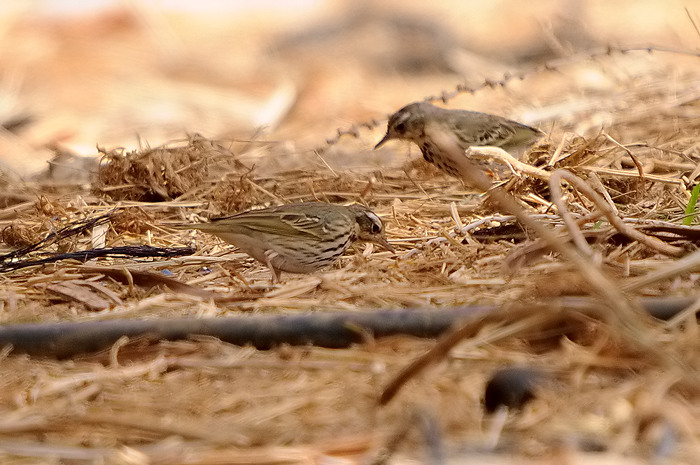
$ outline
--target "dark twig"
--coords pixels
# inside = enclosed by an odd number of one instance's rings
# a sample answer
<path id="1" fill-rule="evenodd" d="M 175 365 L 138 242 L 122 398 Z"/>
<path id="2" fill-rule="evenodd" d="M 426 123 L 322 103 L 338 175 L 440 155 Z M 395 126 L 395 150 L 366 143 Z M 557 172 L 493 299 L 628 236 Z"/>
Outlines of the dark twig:
<path id="1" fill-rule="evenodd" d="M 107 223 L 111 218 L 112 212 L 105 214 L 83 220 L 83 221 L 72 223 L 58 230 L 51 232 L 43 239 L 33 244 L 0 256 L 0 263 L 3 266 L 8 266 L 10 262 L 27 255 L 33 252 L 47 247 L 57 242 L 86 232 L 97 226 Z M 5 268 L 0 268 L 1 271 Z"/>
<path id="2" fill-rule="evenodd" d="M 46 264 L 68 259 L 72 259 L 84 262 L 95 258 L 114 257 L 141 258 L 150 258 L 154 257 L 163 258 L 192 255 L 197 250 L 192 247 L 182 247 L 166 248 L 141 245 L 139 246 L 123 246 L 110 248 L 92 249 L 81 251 L 66 253 L 51 254 L 39 259 L 30 259 L 19 261 L 0 263 L 0 273 L 19 269 L 32 266 Z"/>
<path id="3" fill-rule="evenodd" d="M 7 324 L 0 326 L 0 347 L 12 345 L 15 352 L 48 357 L 61 358 L 107 349 L 122 337 L 149 336 L 154 339 L 178 340 L 200 335 L 216 337 L 225 342 L 238 345 L 251 345 L 259 349 L 269 349 L 282 344 L 299 345 L 309 344 L 331 348 L 341 348 L 362 342 L 367 332 L 377 339 L 400 334 L 424 338 L 436 338 L 458 324 L 480 326 L 485 318 L 498 316 L 499 306 L 464 306 L 440 309 L 410 309 L 357 312 L 336 312 L 288 315 L 261 314 L 236 317 L 196 319 L 192 318 L 134 319 L 121 319 L 80 322 L 62 322 L 23 324 Z M 697 296 L 641 299 L 638 303 L 649 315 L 663 319 L 671 318 L 694 302 Z M 598 300 L 586 298 L 567 298 L 529 306 L 521 312 L 532 314 L 534 309 L 547 305 L 567 311 L 594 313 L 600 305 Z M 511 318 L 515 309 L 508 309 L 504 317 Z"/>

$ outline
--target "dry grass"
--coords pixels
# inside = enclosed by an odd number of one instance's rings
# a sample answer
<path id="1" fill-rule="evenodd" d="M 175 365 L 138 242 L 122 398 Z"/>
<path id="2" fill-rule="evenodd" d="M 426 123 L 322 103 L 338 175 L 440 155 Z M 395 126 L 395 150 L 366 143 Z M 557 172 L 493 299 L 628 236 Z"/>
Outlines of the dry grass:
<path id="1" fill-rule="evenodd" d="M 99 320 L 116 318 L 221 317 L 250 313 L 295 313 L 416 307 L 429 308 L 474 304 L 503 305 L 499 315 L 474 328 L 445 355 L 408 382 L 386 406 L 377 404 L 383 390 L 403 368 L 435 347 L 435 341 L 399 336 L 365 342 L 345 350 L 282 346 L 268 352 L 232 346 L 210 338 L 157 342 L 122 340 L 104 352 L 63 360 L 32 358 L 6 350 L 1 354 L 0 453 L 3 463 L 275 463 L 312 464 L 334 459 L 341 463 L 381 463 L 395 444 L 391 463 L 408 463 L 443 451 L 446 463 L 478 461 L 502 463 L 517 455 L 523 463 L 609 461 L 613 463 L 641 463 L 666 457 L 674 463 L 693 463 L 700 452 L 699 337 L 694 307 L 672 322 L 635 321 L 655 347 L 640 346 L 604 314 L 622 304 L 603 301 L 600 313 L 561 313 L 549 303 L 558 296 L 597 294 L 575 266 L 483 196 L 419 160 L 406 161 L 404 148 L 397 144 L 375 155 L 367 152 L 380 130 L 356 120 L 356 129 L 313 152 L 278 141 L 211 140 L 199 135 L 166 146 L 129 151 L 106 149 L 93 183 L 78 191 L 42 182 L 9 184 L 0 216 L 3 243 L 10 249 L 30 245 L 53 231 L 109 212 L 112 216 L 103 240 L 93 229 L 50 244 L 28 256 L 83 250 L 99 245 L 198 246 L 194 256 L 165 259 L 94 259 L 88 265 L 159 271 L 211 293 L 241 297 L 228 303 L 153 287 L 124 284 L 69 260 L 0 274 L 0 295 L 2 323 Z M 581 177 L 603 200 L 563 183 L 563 203 L 552 205 L 548 181 L 524 175 L 509 182 L 506 187 L 532 217 L 565 238 L 581 233 L 577 246 L 598 262 L 612 286 L 634 296 L 697 295 L 697 267 L 678 269 L 680 258 L 698 248 L 696 229 L 679 229 L 689 197 L 689 179 L 697 167 L 700 111 L 697 67 L 676 69 L 671 87 L 667 68 L 644 57 L 612 56 L 595 69 L 621 84 L 581 94 L 548 91 L 546 71 L 533 77 L 543 107 L 538 126 L 552 131 L 524 160 L 549 172 L 562 167 Z M 313 276 L 289 276 L 273 287 L 267 269 L 208 235 L 173 230 L 167 226 L 196 215 L 207 217 L 265 205 L 308 200 L 369 204 L 383 219 L 398 256 L 359 245 L 331 269 Z M 537 366 L 551 374 L 550 381 L 522 411 L 512 413 L 498 435 L 479 402 L 487 379 L 499 367 L 516 364 Z M 96 310 L 83 300 L 50 290 L 57 284 L 76 286 L 107 303 L 108 309 Z M 595 212 L 608 209 L 650 241 L 644 244 Z M 647 72 L 637 79 L 617 75 L 631 60 Z M 573 214 L 574 226 L 563 224 L 562 208 Z M 604 130 L 587 130 L 604 120 Z M 511 310 L 519 302 L 528 312 Z"/>

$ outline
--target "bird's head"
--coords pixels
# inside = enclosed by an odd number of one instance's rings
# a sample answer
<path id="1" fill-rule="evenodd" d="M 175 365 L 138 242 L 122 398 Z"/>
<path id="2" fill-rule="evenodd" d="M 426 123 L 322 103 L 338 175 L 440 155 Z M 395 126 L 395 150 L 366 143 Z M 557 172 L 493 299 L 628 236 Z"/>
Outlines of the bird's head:
<path id="1" fill-rule="evenodd" d="M 389 119 L 387 126 L 387 131 L 385 135 L 374 148 L 376 149 L 380 147 L 386 142 L 393 139 L 401 139 L 415 142 L 419 142 L 424 135 L 425 117 L 432 105 L 422 102 L 417 102 L 405 106 L 392 115 Z"/>
<path id="2" fill-rule="evenodd" d="M 384 226 L 382 220 L 373 212 L 367 208 L 358 204 L 354 204 L 349 207 L 355 216 L 357 235 L 357 240 L 368 242 L 372 242 L 377 244 L 394 253 L 393 247 L 388 242 L 384 234 Z"/>

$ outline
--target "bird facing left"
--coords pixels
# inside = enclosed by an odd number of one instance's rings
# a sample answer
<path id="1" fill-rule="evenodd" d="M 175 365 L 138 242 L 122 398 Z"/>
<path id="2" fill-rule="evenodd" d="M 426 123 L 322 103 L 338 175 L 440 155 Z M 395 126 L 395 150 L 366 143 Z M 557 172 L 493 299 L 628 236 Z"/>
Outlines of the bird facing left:
<path id="1" fill-rule="evenodd" d="M 460 163 L 453 159 L 453 155 L 443 151 L 438 142 L 446 136 L 454 138 L 462 151 L 474 146 L 495 146 L 501 148 L 517 158 L 540 138 L 545 135 L 541 130 L 495 115 L 472 111 L 448 109 L 438 107 L 427 102 L 416 102 L 405 106 L 389 117 L 385 136 L 376 144 L 375 150 L 390 140 L 400 139 L 412 142 L 419 146 L 425 160 L 436 165 L 440 169 L 453 176 L 463 178 L 460 168 Z M 471 160 L 471 166 L 484 170 L 491 169 L 489 163 Z"/>
<path id="2" fill-rule="evenodd" d="M 270 269 L 273 282 L 279 282 L 281 272 L 302 273 L 312 273 L 332 264 L 356 241 L 373 242 L 394 253 L 394 250 L 385 237 L 383 222 L 373 211 L 359 204 L 347 206 L 316 202 L 290 204 L 247 211 L 216 219 L 206 223 L 179 224 L 173 226 L 177 229 L 196 229 L 215 235 L 238 248 Z"/>

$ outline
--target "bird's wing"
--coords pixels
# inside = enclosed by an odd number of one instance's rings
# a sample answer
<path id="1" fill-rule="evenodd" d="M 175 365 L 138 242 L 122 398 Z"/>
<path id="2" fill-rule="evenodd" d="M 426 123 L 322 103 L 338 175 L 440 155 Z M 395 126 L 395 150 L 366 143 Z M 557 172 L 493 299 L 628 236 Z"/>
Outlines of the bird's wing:
<path id="1" fill-rule="evenodd" d="M 223 228 L 228 228 L 233 231 L 244 234 L 256 233 L 270 235 L 297 237 L 311 237 L 319 239 L 323 237 L 324 219 L 319 216 L 303 213 L 293 212 L 264 210 L 259 212 L 251 211 L 201 224 L 200 230 L 208 231 L 219 230 Z"/>
<path id="2" fill-rule="evenodd" d="M 295 230 L 297 235 L 300 234 L 311 236 L 321 239 L 326 229 L 326 223 L 323 217 L 315 215 L 296 213 L 285 213 L 280 216 L 280 218 L 284 224 Z"/>
<path id="3" fill-rule="evenodd" d="M 525 126 L 498 116 L 480 112 L 467 111 L 463 111 L 458 113 L 456 117 L 452 118 L 449 123 L 453 132 L 460 140 L 463 146 L 501 146 L 508 143 L 512 139 L 519 129 L 519 127 L 528 128 L 531 132 L 533 130 Z"/>
<path id="4" fill-rule="evenodd" d="M 476 135 L 476 143 L 481 146 L 501 146 L 507 143 L 512 138 L 515 133 L 515 129 L 509 124 L 497 124 L 495 125 L 482 127 Z"/>

